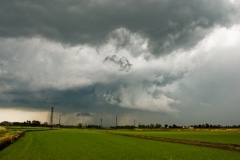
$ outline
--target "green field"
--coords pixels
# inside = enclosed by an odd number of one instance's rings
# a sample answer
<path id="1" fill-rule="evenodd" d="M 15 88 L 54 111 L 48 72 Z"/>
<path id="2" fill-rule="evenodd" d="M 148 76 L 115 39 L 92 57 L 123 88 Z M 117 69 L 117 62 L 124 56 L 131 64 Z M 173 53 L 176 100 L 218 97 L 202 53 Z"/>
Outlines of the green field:
<path id="1" fill-rule="evenodd" d="M 240 144 L 240 132 L 233 132 L 221 130 L 214 131 L 208 130 L 191 131 L 185 130 L 187 131 L 166 130 L 162 131 L 147 131 L 149 130 L 143 131 L 133 131 L 135 132 L 128 130 L 123 131 L 119 130 L 114 130 L 116 131 L 111 131 L 112 133 L 129 134 L 141 135 L 148 136 L 161 137 L 179 139 L 192 140 L 208 142 L 222 143 L 231 144 Z"/>
<path id="2" fill-rule="evenodd" d="M 41 131 L 27 132 L 26 135 L 13 144 L 6 148 L 0 152 L 0 160 L 17 160 L 15 159 L 23 160 L 56 160 L 60 159 L 73 160 L 104 160 L 109 159 L 120 160 L 144 160 L 153 160 L 157 159 L 168 160 L 192 160 L 192 159 L 196 160 L 200 159 L 205 160 L 207 159 L 212 160 L 235 160 L 240 158 L 240 152 L 227 151 L 203 147 L 155 141 L 141 139 L 109 134 L 105 131 L 93 130 L 65 129 L 60 130 L 55 130 Z M 133 130 L 132 133 L 136 133 Z"/>

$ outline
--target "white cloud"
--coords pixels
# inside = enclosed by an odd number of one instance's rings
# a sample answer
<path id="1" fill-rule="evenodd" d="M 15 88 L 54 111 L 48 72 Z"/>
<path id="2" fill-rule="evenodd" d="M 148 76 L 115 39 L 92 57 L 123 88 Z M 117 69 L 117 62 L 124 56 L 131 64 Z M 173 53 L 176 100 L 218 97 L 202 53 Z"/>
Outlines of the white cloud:
<path id="1" fill-rule="evenodd" d="M 120 101 L 121 99 L 120 105 L 123 107 L 135 109 L 145 110 L 152 111 L 158 111 L 168 113 L 173 113 L 177 111 L 176 109 L 170 107 L 171 105 L 177 103 L 177 101 L 166 96 L 167 95 L 161 94 L 157 96 L 159 97 L 154 97 L 153 95 L 149 94 L 145 91 L 140 89 L 141 90 L 134 91 L 134 92 L 127 89 L 122 89 L 121 92 Z"/>

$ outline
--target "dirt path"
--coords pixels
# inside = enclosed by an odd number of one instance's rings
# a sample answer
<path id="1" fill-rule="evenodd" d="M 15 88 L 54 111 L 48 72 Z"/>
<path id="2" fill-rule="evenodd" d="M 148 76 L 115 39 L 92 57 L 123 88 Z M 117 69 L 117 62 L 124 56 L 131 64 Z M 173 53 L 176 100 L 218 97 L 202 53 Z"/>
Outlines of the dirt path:
<path id="1" fill-rule="evenodd" d="M 152 140 L 166 142 L 177 143 L 191 145 L 207 147 L 220 149 L 234 151 L 240 152 L 240 145 L 236 144 L 229 144 L 219 143 L 209 142 L 197 141 L 191 140 L 175 139 L 171 138 L 157 137 L 149 136 L 137 135 L 127 134 L 111 133 L 111 134 L 123 136 L 138 138 Z"/>

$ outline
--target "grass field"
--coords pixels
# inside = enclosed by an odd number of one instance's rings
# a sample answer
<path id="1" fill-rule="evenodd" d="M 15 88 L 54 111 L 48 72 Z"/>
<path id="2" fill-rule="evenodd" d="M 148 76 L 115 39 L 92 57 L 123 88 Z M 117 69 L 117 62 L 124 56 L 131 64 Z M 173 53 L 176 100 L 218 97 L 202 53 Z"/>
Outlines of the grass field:
<path id="1" fill-rule="evenodd" d="M 228 131 L 220 130 L 216 131 L 208 130 L 188 131 L 189 130 L 183 131 L 172 130 L 162 131 L 133 131 L 135 132 L 128 130 L 115 130 L 110 132 L 115 133 L 117 133 L 132 134 L 148 136 L 162 137 L 169 138 L 181 139 L 192 140 L 210 142 L 222 143 L 231 144 L 240 144 L 240 132 L 238 131 Z"/>
<path id="2" fill-rule="evenodd" d="M 49 130 L 49 127 L 38 127 L 24 126 L 7 126 L 7 129 L 11 131 L 34 131 L 45 130 Z"/>
<path id="3" fill-rule="evenodd" d="M 13 160 L 17 159 L 22 160 L 55 160 L 59 159 L 76 160 L 80 159 L 83 160 L 104 160 L 108 159 L 121 160 L 153 160 L 157 159 L 161 160 L 193 160 L 207 160 L 205 159 L 214 160 L 237 160 L 240 156 L 240 152 L 227 151 L 202 147 L 187 145 L 162 142 L 140 139 L 109 134 L 105 131 L 91 130 L 65 129 L 60 130 L 53 130 L 45 131 L 27 132 L 25 136 L 20 139 L 15 143 L 0 152 L 0 160 Z"/>

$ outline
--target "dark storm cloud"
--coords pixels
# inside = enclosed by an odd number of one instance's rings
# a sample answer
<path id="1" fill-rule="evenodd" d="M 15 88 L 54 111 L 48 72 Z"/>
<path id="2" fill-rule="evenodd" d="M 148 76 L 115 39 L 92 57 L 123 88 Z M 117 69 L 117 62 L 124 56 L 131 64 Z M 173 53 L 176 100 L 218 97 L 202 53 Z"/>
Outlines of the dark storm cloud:
<path id="1" fill-rule="evenodd" d="M 1 92 L 0 105 L 3 106 L 10 106 L 27 107 L 43 109 L 47 109 L 52 106 L 57 107 L 61 111 L 69 111 L 76 112 L 80 110 L 84 113 L 90 110 L 97 112 L 101 110 L 105 111 L 107 110 L 111 112 L 113 110 L 117 110 L 116 107 L 118 105 L 113 105 L 109 104 L 104 100 L 103 95 L 106 90 L 110 90 L 104 85 L 100 84 L 96 84 L 91 86 L 72 89 L 58 90 L 49 88 L 36 91 L 31 91 L 31 89 L 24 89 L 26 90 L 20 88 L 16 89 L 16 88 L 9 91 Z M 5 96 L 8 99 L 4 99 Z M 113 88 L 115 87 L 110 87 Z"/>
<path id="2" fill-rule="evenodd" d="M 30 107 L 32 108 L 47 109 L 52 106 L 56 107 L 60 110 L 64 112 L 75 112 L 79 111 L 83 112 L 108 112 L 113 113 L 118 112 L 126 112 L 129 110 L 138 110 L 139 103 L 142 101 L 150 101 L 159 100 L 164 92 L 157 90 L 151 91 L 151 86 L 161 87 L 161 84 L 155 85 L 155 82 L 150 81 L 146 80 L 143 82 L 134 78 L 126 79 L 120 79 L 107 84 L 99 83 L 83 87 L 68 88 L 59 90 L 59 89 L 50 88 L 34 90 L 29 86 L 21 87 L 17 87 L 1 92 L 0 105 L 3 106 Z M 149 106 L 149 104 L 144 104 L 139 110 L 152 111 L 156 110 L 159 112 L 168 113 L 169 111 L 163 108 L 164 105 L 158 107 L 160 108 L 155 108 L 155 106 Z M 139 96 L 143 96 L 146 94 L 148 98 L 142 97 L 140 101 Z"/>
<path id="3" fill-rule="evenodd" d="M 184 119 L 189 122 L 195 120 L 197 116 L 201 117 L 197 110 L 201 113 L 209 113 L 202 119 L 206 120 L 210 114 L 212 118 L 227 119 L 223 116 L 227 110 L 229 118 L 233 112 L 239 118 L 239 97 L 239 75 L 236 69 L 239 68 L 239 42 L 240 38 L 239 29 L 239 10 L 240 2 L 235 2 L 228 0 L 150 0 L 146 1 L 142 0 L 117 1 L 109 0 L 85 0 L 77 1 L 73 0 L 33 1 L 26 0 L 20 1 L 0 0 L 0 108 L 14 108 L 40 110 L 49 110 L 53 105 L 57 112 L 67 114 L 78 122 L 89 124 L 90 119 L 95 119 L 99 124 L 100 116 L 104 118 L 104 123 L 108 119 L 115 120 L 115 116 L 120 114 L 131 122 L 139 116 L 143 122 L 162 119 L 162 115 L 179 115 L 179 119 Z M 236 118 L 228 122 L 239 122 Z"/>
<path id="4" fill-rule="evenodd" d="M 81 43 L 86 44 L 97 45 L 103 43 L 111 32 L 121 27 L 125 28 L 134 33 L 137 33 L 149 39 L 149 46 L 152 52 L 158 55 L 178 49 L 185 49 L 193 46 L 207 34 L 214 25 L 221 25 L 226 26 L 231 25 L 231 21 L 237 10 L 230 1 L 224 0 L 211 1 L 207 0 L 152 0 L 148 1 L 142 0 L 119 1 L 105 0 L 96 1 L 92 0 L 87 0 L 75 1 L 77 0 L 48 1 L 44 0 L 40 1 L 34 1 L 26 0 L 22 1 L 14 0 L 12 1 L 4 0 L 0 2 L 0 37 L 30 37 L 39 35 L 60 42 L 73 45 Z M 120 44 L 124 45 L 125 41 Z"/>

